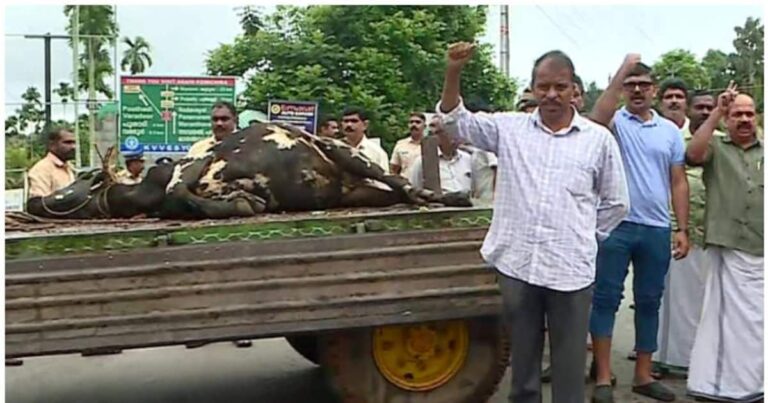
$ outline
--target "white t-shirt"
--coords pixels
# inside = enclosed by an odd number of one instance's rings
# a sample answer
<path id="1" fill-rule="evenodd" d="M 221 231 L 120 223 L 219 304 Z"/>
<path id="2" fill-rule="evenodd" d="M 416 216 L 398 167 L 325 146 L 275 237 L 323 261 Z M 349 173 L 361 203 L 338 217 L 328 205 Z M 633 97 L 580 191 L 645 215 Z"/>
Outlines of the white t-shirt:
<path id="1" fill-rule="evenodd" d="M 438 147 L 439 165 L 439 172 L 442 192 L 446 193 L 455 192 L 471 192 L 472 188 L 472 157 L 466 152 L 459 149 L 454 157 L 451 159 L 444 158 L 442 153 Z M 418 188 L 423 188 L 423 167 L 422 158 L 419 156 L 416 160 L 411 170 L 411 174 L 409 179 L 414 186 Z"/>

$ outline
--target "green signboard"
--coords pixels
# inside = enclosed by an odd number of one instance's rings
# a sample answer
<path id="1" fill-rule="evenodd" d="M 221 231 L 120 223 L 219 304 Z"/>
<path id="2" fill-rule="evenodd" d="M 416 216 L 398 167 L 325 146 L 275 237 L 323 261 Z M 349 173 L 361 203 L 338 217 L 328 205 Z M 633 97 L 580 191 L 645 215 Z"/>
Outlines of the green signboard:
<path id="1" fill-rule="evenodd" d="M 133 152 L 137 151 L 170 153 L 187 151 L 192 144 L 211 135 L 210 111 L 213 104 L 218 101 L 235 102 L 235 77 L 157 77 L 123 76 L 121 80 L 120 98 L 121 102 L 119 139 L 121 152 Z"/>

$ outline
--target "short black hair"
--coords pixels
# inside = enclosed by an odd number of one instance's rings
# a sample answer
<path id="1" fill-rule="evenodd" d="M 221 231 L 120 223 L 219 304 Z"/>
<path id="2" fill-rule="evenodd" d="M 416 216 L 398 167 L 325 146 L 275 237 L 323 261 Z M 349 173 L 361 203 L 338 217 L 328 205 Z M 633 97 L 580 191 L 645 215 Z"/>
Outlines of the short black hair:
<path id="1" fill-rule="evenodd" d="M 323 128 L 328 126 L 328 124 L 332 121 L 338 122 L 337 118 L 331 115 L 325 115 L 320 119 L 319 123 L 319 127 Z"/>
<path id="2" fill-rule="evenodd" d="M 554 50 L 547 52 L 541 56 L 535 61 L 534 66 L 532 72 L 532 80 L 531 78 L 532 87 L 535 80 L 536 73 L 541 63 L 549 59 L 553 59 L 557 61 L 566 65 L 571 73 L 571 80 L 573 81 L 576 74 L 574 65 L 572 61 L 569 56 L 563 52 L 559 50 Z"/>
<path id="3" fill-rule="evenodd" d="M 352 106 L 348 106 L 343 110 L 342 115 L 343 116 L 358 115 L 363 121 L 368 120 L 370 120 L 367 111 L 365 111 L 362 107 Z"/>
<path id="4" fill-rule="evenodd" d="M 583 96 L 585 91 L 582 79 L 576 74 L 574 74 L 574 82 L 579 88 L 580 92 L 582 95 Z"/>
<path id="5" fill-rule="evenodd" d="M 233 117 L 237 118 L 237 115 L 236 108 L 231 102 L 225 101 L 216 101 L 218 102 L 214 103 L 211 109 L 211 112 L 216 109 L 221 108 L 225 108 L 229 110 Z"/>
<path id="6" fill-rule="evenodd" d="M 682 79 L 673 77 L 674 78 L 669 78 L 664 80 L 660 85 L 660 90 L 658 94 L 659 99 L 663 99 L 665 92 L 670 89 L 674 89 L 681 90 L 684 94 L 686 101 L 688 98 L 688 89 L 686 83 Z"/>
<path id="7" fill-rule="evenodd" d="M 62 133 L 71 131 L 65 127 L 57 126 L 57 127 L 50 128 L 46 134 L 47 144 L 51 145 L 55 143 L 61 139 Z"/>
<path id="8" fill-rule="evenodd" d="M 710 96 L 714 98 L 715 98 L 715 96 L 713 92 L 707 89 L 697 89 L 693 91 L 692 91 L 689 99 L 693 99 L 697 97 L 706 96 Z"/>
<path id="9" fill-rule="evenodd" d="M 424 122 L 426 122 L 426 115 L 420 112 L 411 112 L 409 116 L 409 118 L 412 117 L 417 117 L 423 121 Z"/>
<path id="10" fill-rule="evenodd" d="M 651 67 L 639 61 L 630 71 L 627 75 L 627 77 L 639 76 L 646 75 L 650 76 L 655 83 L 655 79 L 653 76 Z"/>

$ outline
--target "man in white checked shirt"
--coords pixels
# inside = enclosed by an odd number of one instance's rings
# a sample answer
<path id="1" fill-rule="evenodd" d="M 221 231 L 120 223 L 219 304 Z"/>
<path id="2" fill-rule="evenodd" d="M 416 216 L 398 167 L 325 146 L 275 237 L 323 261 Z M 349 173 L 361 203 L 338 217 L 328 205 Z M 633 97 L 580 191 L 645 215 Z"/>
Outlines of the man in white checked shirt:
<path id="1" fill-rule="evenodd" d="M 472 57 L 474 45 L 462 42 L 450 46 L 442 98 L 436 109 L 445 119 L 447 131 L 498 156 L 497 181 L 493 220 L 481 250 L 482 257 L 497 269 L 504 307 L 504 318 L 510 327 L 512 384 L 509 400 L 515 403 L 541 403 L 541 363 L 544 335 L 544 317 L 549 330 L 552 361 L 552 401 L 559 403 L 584 403 L 585 346 L 598 240 L 603 239 L 626 217 L 629 206 L 628 192 L 619 147 L 608 130 L 581 117 L 571 105 L 574 88 L 574 67 L 568 56 L 558 51 L 548 52 L 537 60 L 533 68 L 532 88 L 539 107 L 531 114 L 515 112 L 490 114 L 469 112 L 462 104 L 459 92 L 459 79 L 463 67 Z"/>

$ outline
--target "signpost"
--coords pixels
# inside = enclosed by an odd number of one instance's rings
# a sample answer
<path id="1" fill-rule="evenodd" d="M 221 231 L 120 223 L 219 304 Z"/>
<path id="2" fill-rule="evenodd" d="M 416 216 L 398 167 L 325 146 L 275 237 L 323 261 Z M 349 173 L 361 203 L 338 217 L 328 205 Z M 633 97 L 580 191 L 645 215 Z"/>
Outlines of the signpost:
<path id="1" fill-rule="evenodd" d="M 302 128 L 311 134 L 316 134 L 318 119 L 318 102 L 294 101 L 290 101 L 270 100 L 268 107 L 268 120 L 274 122 L 281 122 L 290 124 Z"/>
<path id="2" fill-rule="evenodd" d="M 211 135 L 210 111 L 214 103 L 218 101 L 235 102 L 235 77 L 160 77 L 122 76 L 120 93 L 121 97 L 119 140 L 121 152 L 131 152 L 139 150 L 158 153 L 185 153 L 193 143 Z"/>

